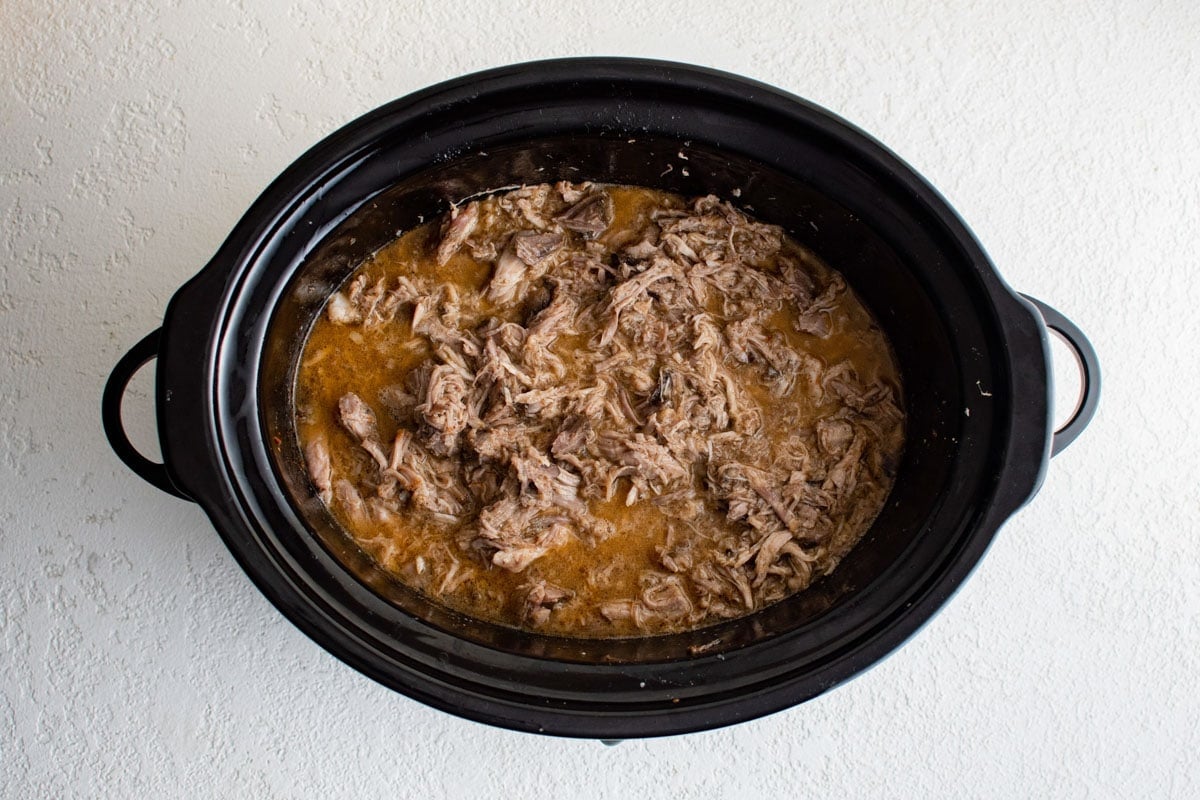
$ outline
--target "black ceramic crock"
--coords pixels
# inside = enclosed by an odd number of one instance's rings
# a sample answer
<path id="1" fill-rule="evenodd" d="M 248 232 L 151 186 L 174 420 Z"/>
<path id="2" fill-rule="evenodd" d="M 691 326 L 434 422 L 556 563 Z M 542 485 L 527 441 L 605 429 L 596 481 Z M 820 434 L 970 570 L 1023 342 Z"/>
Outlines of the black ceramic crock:
<path id="1" fill-rule="evenodd" d="M 375 680 L 423 702 L 471 719 L 519 730 L 609 739 L 682 733 L 744 721 L 806 701 L 873 665 L 898 647 L 943 605 L 980 559 L 997 530 L 1040 486 L 1049 457 L 1073 440 L 1092 417 L 1100 384 L 1095 354 L 1075 326 L 1046 306 L 1010 291 L 970 232 L 938 193 L 892 152 L 831 113 L 770 86 L 707 69 L 643 60 L 575 59 L 522 64 L 456 79 L 386 105 L 335 132 L 295 162 L 259 197 L 209 264 L 173 296 L 162 327 L 133 348 L 114 369 L 102 401 L 105 430 L 120 459 L 157 487 L 200 504 L 246 573 L 281 612 L 327 650 Z M 892 496 L 871 531 L 835 572 L 802 594 L 746 618 L 688 634 L 620 640 L 572 640 L 525 633 L 463 618 L 392 582 L 350 545 L 312 494 L 289 413 L 297 351 L 326 298 L 361 260 L 397 234 L 447 210 L 452 202 L 500 187 L 566 179 L 645 185 L 689 195 L 715 193 L 765 222 L 778 224 L 844 274 L 890 335 L 903 372 L 909 439 Z M 154 464 L 134 451 L 121 427 L 120 401 L 132 373 L 157 356 L 157 423 L 165 465 Z M 1047 329 L 1059 330 L 1075 349 L 1084 372 L 1084 396 L 1066 428 L 1052 432 Z"/>

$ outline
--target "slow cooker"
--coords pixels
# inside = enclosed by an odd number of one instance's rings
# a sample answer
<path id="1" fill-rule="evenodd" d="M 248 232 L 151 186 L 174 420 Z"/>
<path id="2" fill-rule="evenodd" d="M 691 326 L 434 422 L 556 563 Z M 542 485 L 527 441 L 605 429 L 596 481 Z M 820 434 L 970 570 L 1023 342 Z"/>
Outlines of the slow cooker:
<path id="1" fill-rule="evenodd" d="M 709 69 L 657 61 L 591 58 L 524 63 L 448 81 L 373 110 L 321 141 L 278 177 L 246 213 L 210 262 L 173 296 L 161 327 L 138 343 L 117 363 L 102 397 L 103 425 L 116 454 L 136 473 L 165 492 L 199 503 L 247 575 L 280 611 L 317 643 L 368 677 L 431 706 L 492 725 L 547 734 L 612 739 L 677 734 L 736 723 L 803 703 L 861 672 L 892 652 L 942 607 L 979 561 L 1001 525 L 1036 494 L 1050 458 L 1077 437 L 1094 414 L 1100 382 L 1095 352 L 1078 329 L 1055 310 L 1008 288 L 964 223 L 925 180 L 881 144 L 827 111 L 774 87 Z M 779 225 L 844 275 L 885 329 L 895 348 L 905 386 L 908 440 L 893 492 L 875 525 L 835 572 L 791 598 L 744 618 L 685 634 L 604 640 L 551 637 L 497 626 L 454 613 L 388 578 L 354 547 L 311 493 L 292 420 L 292 390 L 299 348 L 327 298 L 362 260 L 396 236 L 469 197 L 504 187 L 561 180 L 645 185 L 685 195 L 716 194 L 763 221 Z M 157 358 L 157 422 L 164 464 L 153 463 L 134 449 L 121 427 L 121 398 L 133 373 Z M 1076 352 L 1083 375 L 1082 399 L 1064 428 L 1052 430 L 1048 332 L 1059 332 Z"/>

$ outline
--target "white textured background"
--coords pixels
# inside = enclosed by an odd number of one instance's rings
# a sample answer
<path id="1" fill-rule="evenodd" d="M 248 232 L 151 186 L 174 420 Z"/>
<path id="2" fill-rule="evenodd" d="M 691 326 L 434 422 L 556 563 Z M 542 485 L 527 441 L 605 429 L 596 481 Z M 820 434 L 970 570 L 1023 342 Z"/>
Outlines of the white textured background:
<path id="1" fill-rule="evenodd" d="M 828 3 L 672 2 L 374 3 L 112 2 L 1 0 L 0 26 L 0 794 L 4 797 L 717 797 L 1200 797 L 1200 425 L 1197 421 L 1200 255 L 1200 13 L 1191 1 L 1020 3 L 876 0 Z M 320 136 L 382 102 L 467 71 L 531 58 L 581 53 L 668 57 L 736 71 L 793 90 L 847 117 L 890 145 L 942 190 L 974 228 L 1011 284 L 1057 305 L 1092 335 L 1106 371 L 1102 408 L 1090 431 L 1053 465 L 1042 494 L 1003 529 L 987 558 L 956 599 L 903 650 L 873 671 L 807 705 L 730 730 L 614 747 L 496 731 L 435 712 L 379 687 L 333 659 L 285 622 L 243 576 L 199 510 L 146 486 L 115 461 L 99 432 L 101 381 L 122 352 L 159 323 L 171 292 L 200 267 L 267 182 Z M 125 407 L 138 442 L 153 442 L 148 374 Z"/>

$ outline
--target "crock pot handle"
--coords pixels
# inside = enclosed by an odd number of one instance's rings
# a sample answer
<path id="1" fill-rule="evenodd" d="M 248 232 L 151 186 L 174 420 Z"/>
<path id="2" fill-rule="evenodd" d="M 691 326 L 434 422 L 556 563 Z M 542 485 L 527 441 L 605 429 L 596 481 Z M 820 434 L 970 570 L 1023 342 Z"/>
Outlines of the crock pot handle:
<path id="1" fill-rule="evenodd" d="M 142 366 L 158 356 L 162 329 L 157 329 L 142 339 L 120 359 L 110 374 L 102 396 L 102 423 L 110 445 L 118 457 L 134 472 L 147 482 L 163 491 L 186 500 L 191 499 L 176 488 L 169 477 L 165 465 L 151 461 L 136 450 L 124 431 L 121 416 L 122 399 L 129 382 Z"/>
<path id="2" fill-rule="evenodd" d="M 1101 381 L 1099 362 L 1095 351 L 1090 342 L 1077 326 L 1054 308 L 1035 298 L 1024 295 L 1040 312 L 1047 328 L 1059 333 L 1074 351 L 1081 373 L 1081 396 L 1071 417 L 1063 426 L 1054 432 L 1050 456 L 1056 456 L 1070 445 L 1088 425 L 1094 416 L 1098 404 Z"/>

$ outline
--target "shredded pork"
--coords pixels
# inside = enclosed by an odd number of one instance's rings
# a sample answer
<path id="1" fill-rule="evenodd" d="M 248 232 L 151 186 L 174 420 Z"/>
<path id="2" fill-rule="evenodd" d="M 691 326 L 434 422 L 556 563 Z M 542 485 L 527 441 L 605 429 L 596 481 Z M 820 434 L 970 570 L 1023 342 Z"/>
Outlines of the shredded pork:
<path id="1" fill-rule="evenodd" d="M 428 252 L 439 268 L 465 258 L 489 267 L 484 283 L 471 287 L 414 275 L 369 280 L 364 270 L 327 302 L 327 325 L 353 335 L 406 330 L 416 361 L 377 392 L 344 391 L 329 415 L 361 455 L 356 480 L 335 470 L 336 433 L 311 437 L 305 452 L 315 490 L 360 540 L 378 542 L 387 523 L 431 525 L 442 540 L 416 554 L 406 573 L 432 594 L 470 584 L 463 575 L 502 571 L 520 577 L 506 603 L 516 624 L 539 629 L 579 604 L 572 619 L 593 621 L 577 635 L 685 629 L 752 612 L 804 588 L 834 567 L 863 534 L 887 498 L 902 444 L 903 418 L 891 379 L 861 375 L 853 360 L 822 355 L 823 341 L 856 334 L 843 307 L 856 302 L 842 279 L 770 225 L 760 224 L 711 195 L 691 202 L 660 193 L 617 228 L 611 187 L 566 183 L 526 187 L 466 204 L 448 214 Z M 539 573 L 539 561 L 556 552 L 601 553 L 607 540 L 643 535 L 614 524 L 611 508 L 649 509 L 663 524 L 666 536 L 632 579 L 607 582 L 601 557 L 587 569 L 589 584 L 605 586 L 605 597 Z"/>

